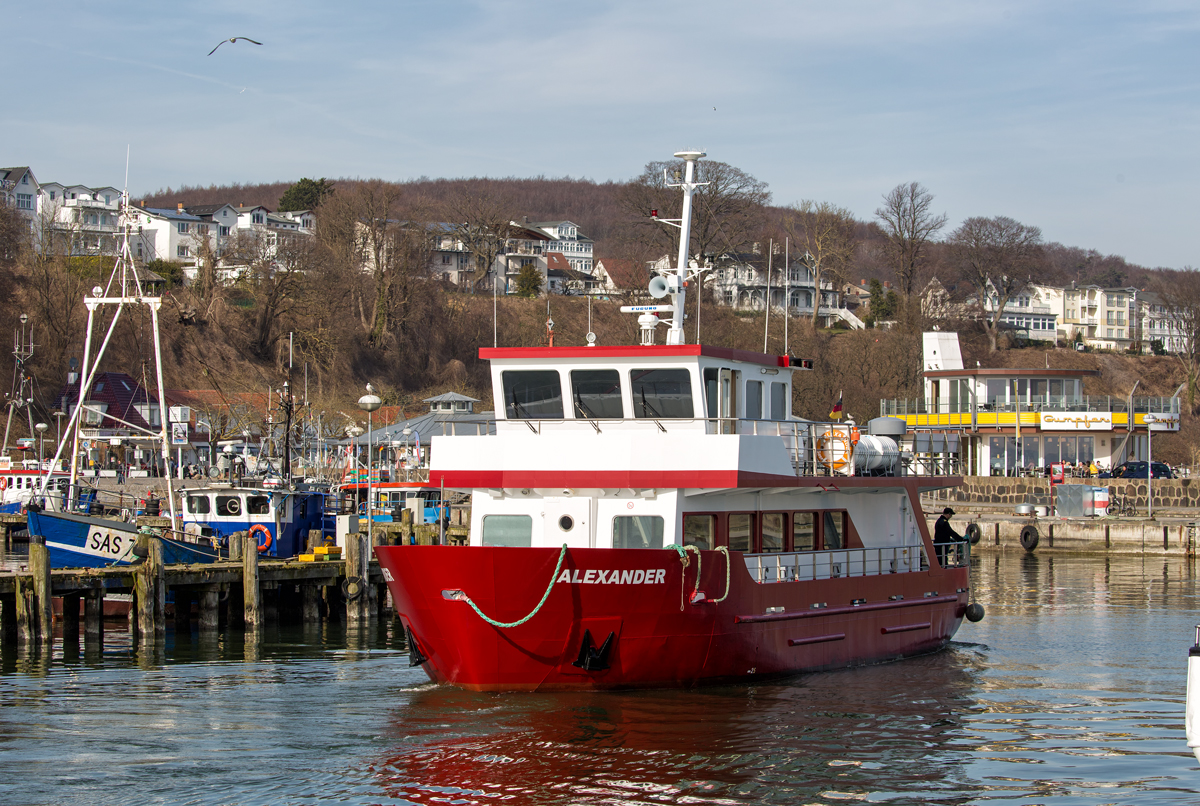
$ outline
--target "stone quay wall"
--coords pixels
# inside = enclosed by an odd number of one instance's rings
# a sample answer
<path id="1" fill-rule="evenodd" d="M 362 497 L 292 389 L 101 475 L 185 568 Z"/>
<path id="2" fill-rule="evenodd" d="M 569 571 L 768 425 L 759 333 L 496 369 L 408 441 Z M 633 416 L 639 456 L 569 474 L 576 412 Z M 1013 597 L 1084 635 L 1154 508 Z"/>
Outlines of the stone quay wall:
<path id="1" fill-rule="evenodd" d="M 1012 507 L 1021 504 L 1040 506 L 1051 506 L 1050 483 L 1048 478 L 991 477 L 968 476 L 961 487 L 940 491 L 924 496 L 928 508 L 935 504 L 949 505 L 982 510 L 1005 510 L 1011 512 Z M 1188 479 L 1157 479 L 1153 481 L 1155 509 L 1200 510 L 1200 478 Z M 1109 487 L 1111 494 L 1129 499 L 1136 508 L 1145 508 L 1147 504 L 1148 480 L 1073 478 L 1064 483 Z"/>
<path id="2" fill-rule="evenodd" d="M 976 517 L 964 519 L 956 517 L 953 525 L 957 531 L 965 533 L 969 524 L 975 524 L 980 530 L 980 541 L 971 548 L 972 554 L 989 554 L 993 552 L 1106 554 L 1195 557 L 1200 541 L 1200 529 L 1185 520 L 1174 518 L 1167 520 L 1091 518 Z M 1022 543 L 1022 535 L 1028 528 L 1033 530 L 1032 547 Z M 935 518 L 928 517 L 928 526 L 932 535 Z"/>

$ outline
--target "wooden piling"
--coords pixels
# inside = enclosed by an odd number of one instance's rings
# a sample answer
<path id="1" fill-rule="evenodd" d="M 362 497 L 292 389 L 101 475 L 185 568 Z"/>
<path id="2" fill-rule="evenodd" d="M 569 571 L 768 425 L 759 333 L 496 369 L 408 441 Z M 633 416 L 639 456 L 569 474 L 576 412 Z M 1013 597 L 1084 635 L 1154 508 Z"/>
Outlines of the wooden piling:
<path id="1" fill-rule="evenodd" d="M 342 586 L 346 601 L 346 620 L 348 625 L 364 624 L 370 621 L 369 573 L 370 539 L 368 535 L 362 532 L 347 535 L 346 540 L 345 581 Z"/>
<path id="2" fill-rule="evenodd" d="M 62 635 L 64 644 L 78 642 L 79 638 L 79 627 L 82 592 L 76 591 L 62 594 Z"/>
<path id="3" fill-rule="evenodd" d="M 103 631 L 103 613 L 104 593 L 103 588 L 89 591 L 85 599 L 85 621 L 84 630 L 85 642 L 102 641 Z"/>
<path id="4" fill-rule="evenodd" d="M 28 646 L 34 643 L 36 637 L 33 601 L 33 589 L 32 578 L 28 575 L 18 575 L 15 579 L 15 618 L 17 630 L 17 646 Z"/>
<path id="5" fill-rule="evenodd" d="M 301 589 L 302 595 L 302 614 L 304 625 L 317 624 L 320 620 L 320 587 L 310 584 L 304 584 Z"/>
<path id="6" fill-rule="evenodd" d="M 162 543 L 157 537 L 148 537 L 146 541 L 147 547 L 147 556 L 136 572 L 135 581 L 138 639 L 147 644 L 155 644 L 165 635 L 165 582 Z"/>
<path id="7" fill-rule="evenodd" d="M 324 535 L 322 529 L 310 529 L 307 534 L 307 547 L 308 553 L 312 553 L 314 548 L 324 545 Z"/>
<path id="8" fill-rule="evenodd" d="M 28 569 L 32 575 L 34 603 L 32 616 L 38 640 L 45 645 L 51 643 L 53 634 L 53 614 L 51 596 L 52 590 L 49 552 L 43 537 L 35 535 L 30 537 Z"/>
<path id="9" fill-rule="evenodd" d="M 244 622 L 246 629 L 251 630 L 257 630 L 262 627 L 263 619 L 259 579 L 257 541 L 247 533 L 243 533 L 242 541 Z"/>
<path id="10" fill-rule="evenodd" d="M 220 590 L 214 586 L 209 586 L 199 591 L 199 627 L 201 632 L 211 632 L 219 629 L 219 608 Z"/>

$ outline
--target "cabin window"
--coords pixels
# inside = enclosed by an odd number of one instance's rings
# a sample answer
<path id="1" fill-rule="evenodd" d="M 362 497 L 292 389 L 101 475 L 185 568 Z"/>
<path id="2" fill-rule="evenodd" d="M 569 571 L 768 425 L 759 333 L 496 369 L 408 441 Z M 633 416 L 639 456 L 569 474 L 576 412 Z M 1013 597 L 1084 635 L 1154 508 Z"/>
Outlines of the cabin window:
<path id="1" fill-rule="evenodd" d="M 483 519 L 482 545 L 487 546 L 520 547 L 530 547 L 532 542 L 532 517 L 528 515 L 486 515 Z"/>
<path id="2" fill-rule="evenodd" d="M 757 420 L 762 419 L 763 389 L 763 383 L 759 381 L 748 381 L 746 385 L 745 415 L 746 419 L 752 419 Z"/>
<path id="3" fill-rule="evenodd" d="M 242 503 L 240 497 L 235 495 L 218 495 L 216 498 L 216 506 L 218 514 L 226 516 L 239 516 L 242 512 Z"/>
<path id="4" fill-rule="evenodd" d="M 812 551 L 815 547 L 815 517 L 813 512 L 795 512 L 793 516 L 792 532 L 793 538 L 793 551 Z"/>
<path id="5" fill-rule="evenodd" d="M 691 390 L 690 373 L 685 369 L 636 369 L 631 372 L 631 388 L 635 417 L 655 419 L 691 419 L 694 415 Z"/>
<path id="6" fill-rule="evenodd" d="M 270 498 L 267 496 L 248 496 L 247 503 L 248 514 L 253 515 L 265 515 L 269 513 L 270 507 Z"/>
<path id="7" fill-rule="evenodd" d="M 538 370 L 534 371 L 502 371 L 502 382 L 507 419 L 562 419 L 564 415 L 561 382 L 557 371 L 549 370 Z"/>
<path id="8" fill-rule="evenodd" d="M 737 551 L 748 552 L 752 550 L 754 527 L 754 515 L 750 513 L 735 513 L 729 515 L 728 524 L 728 549 Z"/>
<path id="9" fill-rule="evenodd" d="M 780 513 L 764 513 L 762 517 L 762 539 L 761 552 L 782 552 L 784 545 L 784 515 Z"/>
<path id="10" fill-rule="evenodd" d="M 771 408 L 770 419 L 778 421 L 786 421 L 789 415 L 787 403 L 787 383 L 773 382 L 771 385 Z"/>
<path id="11" fill-rule="evenodd" d="M 619 419 L 623 417 L 619 372 L 615 370 L 572 370 L 570 374 L 571 381 L 573 410 L 575 418 L 598 419 Z"/>
<path id="12" fill-rule="evenodd" d="M 828 550 L 844 548 L 845 512 L 832 512 L 826 511 L 824 515 L 824 521 L 823 548 Z"/>
<path id="13" fill-rule="evenodd" d="M 197 514 L 209 514 L 211 510 L 211 503 L 208 496 L 200 495 L 188 496 L 188 509 L 190 513 Z"/>
<path id="14" fill-rule="evenodd" d="M 613 520 L 613 547 L 638 549 L 642 548 L 659 549 L 663 548 L 664 520 L 662 516 L 615 516 Z"/>
<path id="15" fill-rule="evenodd" d="M 684 546 L 691 545 L 703 550 L 710 550 L 714 548 L 716 531 L 715 516 L 711 515 L 685 515 L 683 519 Z"/>

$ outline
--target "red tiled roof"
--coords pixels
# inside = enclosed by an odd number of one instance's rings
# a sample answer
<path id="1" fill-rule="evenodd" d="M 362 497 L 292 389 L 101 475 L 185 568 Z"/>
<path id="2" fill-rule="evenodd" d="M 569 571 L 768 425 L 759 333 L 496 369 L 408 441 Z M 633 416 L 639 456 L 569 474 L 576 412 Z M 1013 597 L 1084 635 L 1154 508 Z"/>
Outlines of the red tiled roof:
<path id="1" fill-rule="evenodd" d="M 649 276 L 645 269 L 636 262 L 632 260 L 616 258 L 604 258 L 596 262 L 597 269 L 602 268 L 616 288 L 624 290 L 643 290 L 649 282 Z"/>

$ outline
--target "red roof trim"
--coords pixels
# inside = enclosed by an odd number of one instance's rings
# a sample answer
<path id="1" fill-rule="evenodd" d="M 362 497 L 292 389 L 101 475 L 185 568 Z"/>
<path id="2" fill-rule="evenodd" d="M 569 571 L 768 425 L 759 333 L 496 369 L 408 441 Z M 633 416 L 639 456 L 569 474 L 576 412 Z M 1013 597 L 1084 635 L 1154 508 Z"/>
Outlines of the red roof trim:
<path id="1" fill-rule="evenodd" d="M 788 367 L 788 360 L 786 356 L 769 355 L 752 351 L 692 344 L 694 345 L 626 345 L 546 347 L 494 348 L 480 348 L 479 355 L 482 360 L 503 359 L 510 360 L 552 358 L 566 359 L 591 357 L 618 358 L 628 357 L 639 358 L 690 356 L 702 356 L 757 364 L 774 367 Z"/>

